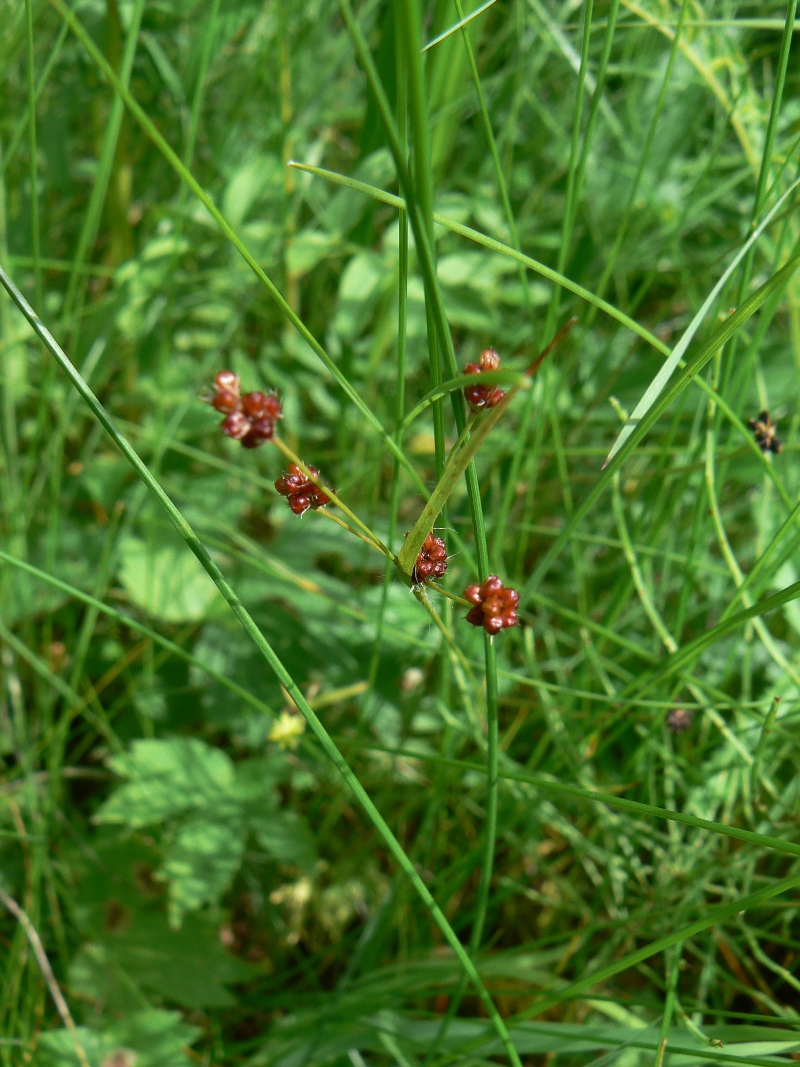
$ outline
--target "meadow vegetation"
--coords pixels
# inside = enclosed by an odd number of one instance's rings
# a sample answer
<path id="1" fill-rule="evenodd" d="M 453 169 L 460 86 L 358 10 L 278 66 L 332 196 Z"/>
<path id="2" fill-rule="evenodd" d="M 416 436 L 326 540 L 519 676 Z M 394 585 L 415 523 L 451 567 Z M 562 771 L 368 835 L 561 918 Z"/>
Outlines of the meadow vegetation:
<path id="1" fill-rule="evenodd" d="M 800 1055 L 800 743 L 800 497 L 798 391 L 800 364 L 800 48 L 795 0 L 496 0 L 265 0 L 0 0 L 0 951 L 0 1064 L 57 1067 L 574 1065 L 789 1064 Z M 221 433 L 212 382 L 227 368 L 245 390 L 278 395 L 283 416 L 253 449 Z M 489 574 L 519 592 L 518 622 L 492 636 L 465 620 Z M 501 354 L 485 381 L 506 398 L 471 412 L 463 369 L 489 347 Z M 447 545 L 447 573 L 415 586 L 417 551 L 439 561 L 432 533 Z M 312 463 L 334 500 L 306 479 Z"/>

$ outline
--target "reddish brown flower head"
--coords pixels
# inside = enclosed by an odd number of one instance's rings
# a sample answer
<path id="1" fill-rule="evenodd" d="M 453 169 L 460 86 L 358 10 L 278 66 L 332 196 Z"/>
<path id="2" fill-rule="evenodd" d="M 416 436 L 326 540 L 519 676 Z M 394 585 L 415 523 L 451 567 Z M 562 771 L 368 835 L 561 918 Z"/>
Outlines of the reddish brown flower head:
<path id="1" fill-rule="evenodd" d="M 310 509 L 316 509 L 325 505 L 330 502 L 334 491 L 328 487 L 324 489 L 320 488 L 307 478 L 301 469 L 295 463 L 289 463 L 289 470 L 275 482 L 275 487 L 279 494 L 287 498 L 287 502 L 294 514 L 301 515 Z M 319 478 L 319 471 L 314 467 L 308 464 L 307 469 L 315 478 Z"/>
<path id="2" fill-rule="evenodd" d="M 416 586 L 434 578 L 441 578 L 447 570 L 448 563 L 446 546 L 444 540 L 429 533 L 418 555 L 412 573 L 412 581 Z"/>
<path id="3" fill-rule="evenodd" d="M 216 391 L 210 402 L 214 408 L 227 416 L 220 425 L 224 434 L 241 442 L 243 447 L 251 449 L 256 448 L 274 436 L 275 423 L 281 416 L 281 405 L 277 396 L 257 391 L 241 395 L 239 378 L 231 370 L 221 370 L 215 377 L 214 383 Z"/>
<path id="4" fill-rule="evenodd" d="M 493 386 L 476 384 L 464 387 L 464 396 L 472 408 L 476 411 L 497 406 L 505 395 L 504 391 Z M 478 375 L 482 373 L 497 370 L 500 364 L 500 356 L 494 349 L 485 349 L 480 356 L 479 363 L 467 363 L 464 370 L 466 375 Z"/>
<path id="5" fill-rule="evenodd" d="M 469 585 L 464 592 L 464 596 L 473 606 L 466 617 L 467 621 L 476 626 L 481 626 L 492 636 L 501 630 L 518 624 L 517 608 L 519 600 L 519 594 L 516 590 L 504 587 L 502 582 L 497 576 L 491 575 L 482 584 Z"/>

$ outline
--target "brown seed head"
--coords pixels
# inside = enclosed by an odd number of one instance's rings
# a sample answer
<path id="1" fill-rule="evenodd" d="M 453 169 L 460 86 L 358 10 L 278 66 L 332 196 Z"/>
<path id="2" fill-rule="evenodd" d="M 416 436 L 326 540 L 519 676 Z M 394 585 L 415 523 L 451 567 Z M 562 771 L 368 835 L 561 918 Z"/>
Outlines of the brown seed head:
<path id="1" fill-rule="evenodd" d="M 275 487 L 279 494 L 285 496 L 288 504 L 294 514 L 301 515 L 310 509 L 316 509 L 325 505 L 330 502 L 333 492 L 329 487 L 322 489 L 309 480 L 298 465 L 290 463 L 289 470 L 275 482 Z M 307 469 L 315 478 L 319 478 L 319 472 L 315 467 L 308 465 Z"/>
<path id="2" fill-rule="evenodd" d="M 419 585 L 430 579 L 443 577 L 447 569 L 447 552 L 444 540 L 430 533 L 427 537 L 418 555 L 412 573 L 412 584 Z"/>
<path id="3" fill-rule="evenodd" d="M 482 626 L 491 636 L 501 630 L 518 624 L 517 608 L 520 594 L 514 589 L 506 588 L 497 576 L 491 575 L 481 584 L 470 585 L 464 591 L 464 597 L 473 605 L 466 617 L 467 621 L 476 626 Z"/>
<path id="4" fill-rule="evenodd" d="M 471 408 L 476 411 L 497 406 L 505 396 L 505 392 L 495 386 L 476 384 L 464 387 L 464 396 Z M 470 362 L 466 364 L 464 371 L 465 375 L 478 375 L 484 372 L 496 370 L 500 364 L 500 356 L 494 349 L 486 349 L 481 352 L 479 363 Z"/>

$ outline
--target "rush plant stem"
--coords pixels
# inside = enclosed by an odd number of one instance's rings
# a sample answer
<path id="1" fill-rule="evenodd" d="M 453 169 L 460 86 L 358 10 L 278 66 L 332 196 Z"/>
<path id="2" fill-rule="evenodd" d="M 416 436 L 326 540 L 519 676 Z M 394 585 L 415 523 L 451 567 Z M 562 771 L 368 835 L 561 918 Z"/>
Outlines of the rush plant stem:
<path id="1" fill-rule="evenodd" d="M 245 631 L 300 710 L 323 750 L 341 775 L 400 867 L 408 877 L 473 985 L 515 1067 L 521 1067 L 521 1062 L 511 1042 L 507 1028 L 469 955 L 406 853 L 295 682 L 195 532 L 121 432 L 11 279 L 0 265 L 0 282 L 41 341 L 67 376 L 94 415 L 161 506 L 182 538 L 214 582 Z"/>
<path id="2" fill-rule="evenodd" d="M 401 0 L 398 16 L 398 28 L 402 33 L 406 47 L 410 126 L 414 165 L 414 182 L 410 180 L 398 132 L 379 77 L 348 0 L 340 0 L 340 5 L 386 128 L 399 179 L 405 193 L 409 219 L 415 236 L 425 289 L 432 388 L 439 384 L 445 371 L 453 379 L 458 373 L 453 343 L 438 281 L 433 226 L 433 186 L 431 170 L 428 110 L 422 48 L 420 0 Z M 498 739 L 497 666 L 494 643 L 486 638 L 484 647 L 485 655 L 487 737 L 487 792 L 481 877 L 469 945 L 472 955 L 479 950 L 488 910 L 497 834 L 498 783 L 497 779 Z M 489 575 L 488 545 L 477 473 L 473 459 L 466 467 L 465 474 L 480 580 L 484 581 Z M 437 478 L 441 476 L 444 466 L 443 414 L 441 401 L 436 401 L 433 408 L 436 439 Z M 468 421 L 463 398 L 460 393 L 451 393 L 451 403 L 458 433 L 463 433 Z M 520 1060 L 511 1041 L 506 1038 L 506 1051 L 514 1064 Z M 452 1004 L 458 1006 L 465 983 L 463 979 Z M 442 1036 L 447 1018 L 439 1032 Z"/>

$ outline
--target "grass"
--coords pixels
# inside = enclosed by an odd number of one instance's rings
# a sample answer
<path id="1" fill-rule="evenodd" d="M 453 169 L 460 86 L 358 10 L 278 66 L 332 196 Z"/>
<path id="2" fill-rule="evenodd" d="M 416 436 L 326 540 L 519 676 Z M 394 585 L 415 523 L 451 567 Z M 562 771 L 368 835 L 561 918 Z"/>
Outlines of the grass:
<path id="1" fill-rule="evenodd" d="M 2 1065 L 367 1064 L 790 1063 L 800 1049 L 798 990 L 798 729 L 800 702 L 797 370 L 800 366 L 796 3 L 699 5 L 679 2 L 357 4 L 81 3 L 0 0 L 0 345 L 2 404 L 0 479 L 0 904 Z M 279 439 L 252 453 L 223 436 L 202 395 L 222 366 L 283 399 Z M 521 592 L 520 625 L 489 640 L 464 622 L 464 587 L 493 573 Z M 474 418 L 463 403 L 462 367 L 488 345 L 501 352 L 508 403 Z M 293 517 L 272 486 L 289 460 L 317 466 L 340 506 Z M 442 582 L 408 591 L 415 550 L 434 523 L 452 555 Z M 777 419 L 782 452 L 762 452 L 747 422 L 765 408 Z M 559 342 L 531 378 L 524 372 L 559 334 Z"/>

